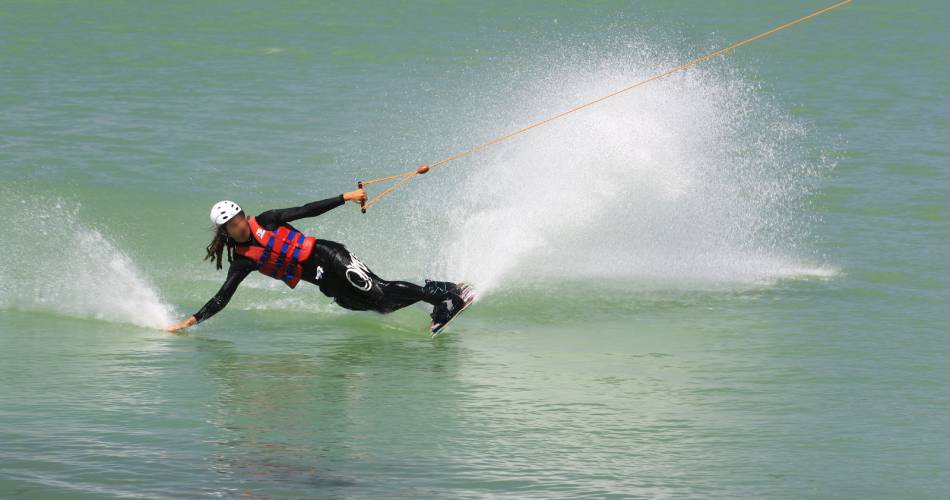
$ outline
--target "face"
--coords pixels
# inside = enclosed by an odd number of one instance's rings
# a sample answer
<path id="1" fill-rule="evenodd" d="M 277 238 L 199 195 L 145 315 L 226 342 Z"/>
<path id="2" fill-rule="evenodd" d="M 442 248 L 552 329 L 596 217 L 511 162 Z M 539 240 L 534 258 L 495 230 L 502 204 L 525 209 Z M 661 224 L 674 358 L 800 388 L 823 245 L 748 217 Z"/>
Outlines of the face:
<path id="1" fill-rule="evenodd" d="M 250 229 L 246 218 L 243 213 L 239 213 L 226 223 L 226 230 L 231 238 L 238 242 L 246 242 L 250 237 Z"/>

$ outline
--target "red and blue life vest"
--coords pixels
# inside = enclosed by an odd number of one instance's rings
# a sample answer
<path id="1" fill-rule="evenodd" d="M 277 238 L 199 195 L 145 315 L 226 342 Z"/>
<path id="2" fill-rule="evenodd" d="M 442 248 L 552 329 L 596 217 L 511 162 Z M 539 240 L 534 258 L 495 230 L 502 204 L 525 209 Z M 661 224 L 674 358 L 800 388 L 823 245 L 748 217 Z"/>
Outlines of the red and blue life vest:
<path id="1" fill-rule="evenodd" d="M 248 222 L 252 237 L 262 246 L 248 245 L 240 245 L 235 248 L 235 252 L 239 255 L 247 257 L 257 262 L 259 272 L 275 279 L 281 280 L 290 287 L 294 289 L 300 280 L 303 270 L 301 264 L 311 255 L 316 238 L 307 236 L 288 226 L 282 225 L 275 231 L 268 230 L 259 225 L 254 217 L 249 217 Z"/>

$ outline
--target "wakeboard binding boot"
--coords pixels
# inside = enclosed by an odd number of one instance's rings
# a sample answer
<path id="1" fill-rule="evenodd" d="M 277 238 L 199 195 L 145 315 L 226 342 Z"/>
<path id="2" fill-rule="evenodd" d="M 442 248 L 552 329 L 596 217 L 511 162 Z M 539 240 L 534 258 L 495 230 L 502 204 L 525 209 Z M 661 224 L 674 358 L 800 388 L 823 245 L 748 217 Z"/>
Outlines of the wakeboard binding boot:
<path id="1" fill-rule="evenodd" d="M 426 280 L 424 290 L 438 301 L 434 307 L 431 316 L 432 320 L 430 331 L 432 337 L 436 336 L 459 314 L 474 300 L 474 291 L 467 285 L 448 282 Z"/>

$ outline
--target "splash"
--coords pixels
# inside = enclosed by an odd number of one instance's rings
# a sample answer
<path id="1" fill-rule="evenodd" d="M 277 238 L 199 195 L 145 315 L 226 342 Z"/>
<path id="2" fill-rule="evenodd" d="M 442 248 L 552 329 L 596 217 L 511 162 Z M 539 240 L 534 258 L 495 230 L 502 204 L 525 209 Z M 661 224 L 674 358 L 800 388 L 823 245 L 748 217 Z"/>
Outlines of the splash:
<path id="1" fill-rule="evenodd" d="M 156 328 L 171 322 L 174 310 L 162 301 L 154 286 L 142 274 L 131 259 L 103 234 L 80 223 L 77 214 L 79 206 L 62 200 L 37 197 L 23 200 L 8 192 L 4 197 L 2 208 L 5 215 L 5 237 L 16 244 L 8 246 L 0 266 L 0 307 L 49 312 L 65 315 Z"/>
<path id="2" fill-rule="evenodd" d="M 485 291 L 525 279 L 594 277 L 623 279 L 650 286 L 699 287 L 771 283 L 778 279 L 828 275 L 833 269 L 809 264 L 810 224 L 816 222 L 805 201 L 832 162 L 815 155 L 807 126 L 784 111 L 755 84 L 720 61 L 644 87 L 532 131 L 464 162 L 452 165 L 424 180 L 433 187 L 409 193 L 411 209 L 427 216 L 409 221 L 426 240 L 445 243 L 427 251 L 439 254 L 429 267 L 431 274 L 467 280 Z M 676 51 L 653 50 L 644 43 L 626 41 L 621 50 L 609 50 L 607 57 L 592 52 L 550 56 L 530 65 L 506 69 L 501 77 L 479 79 L 471 94 L 498 96 L 472 106 L 470 137 L 490 137 L 525 124 L 620 88 L 676 64 Z M 450 228 L 437 234 L 426 228 L 436 224 Z M 429 196 L 435 187 L 445 193 L 436 199 Z"/>

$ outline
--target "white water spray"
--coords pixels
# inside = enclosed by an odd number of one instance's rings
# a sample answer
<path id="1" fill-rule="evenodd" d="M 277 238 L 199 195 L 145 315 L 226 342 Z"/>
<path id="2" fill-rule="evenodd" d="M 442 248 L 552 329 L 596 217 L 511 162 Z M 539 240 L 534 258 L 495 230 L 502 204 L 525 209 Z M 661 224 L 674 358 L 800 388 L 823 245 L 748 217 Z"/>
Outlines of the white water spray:
<path id="1" fill-rule="evenodd" d="M 28 200 L 20 200 L 6 192 L 1 206 L 5 217 L 5 239 L 16 244 L 9 245 L 0 264 L 0 308 L 45 311 L 71 316 L 156 328 L 171 323 L 174 310 L 162 301 L 155 288 L 137 268 L 131 259 L 99 231 L 82 225 L 77 216 L 78 206 L 60 200 L 32 197 Z"/>
<path id="2" fill-rule="evenodd" d="M 651 287 L 695 288 L 756 285 L 784 278 L 828 275 L 834 271 L 808 263 L 809 226 L 814 218 L 803 205 L 821 173 L 832 165 L 807 149 L 808 130 L 744 78 L 714 67 L 693 69 L 545 125 L 464 161 L 448 165 L 420 182 L 432 182 L 427 195 L 441 187 L 439 198 L 412 196 L 411 207 L 426 217 L 414 221 L 425 242 L 442 241 L 441 247 L 412 250 L 423 254 L 440 253 L 429 268 L 430 274 L 469 281 L 485 291 L 526 278 L 592 277 L 627 280 Z M 652 51 L 630 47 L 627 58 L 580 58 L 588 62 L 567 68 L 552 61 L 488 86 L 521 89 L 497 102 L 486 102 L 480 107 L 486 119 L 472 118 L 471 125 L 502 132 L 608 93 L 673 64 Z M 507 127 L 498 127 L 497 116 L 507 116 Z M 433 236 L 433 223 L 449 228 Z"/>

